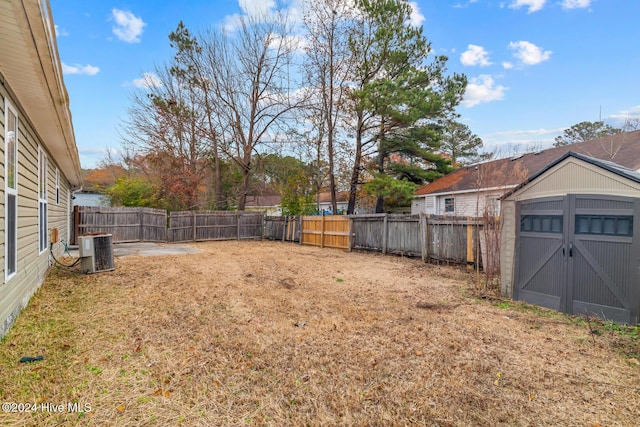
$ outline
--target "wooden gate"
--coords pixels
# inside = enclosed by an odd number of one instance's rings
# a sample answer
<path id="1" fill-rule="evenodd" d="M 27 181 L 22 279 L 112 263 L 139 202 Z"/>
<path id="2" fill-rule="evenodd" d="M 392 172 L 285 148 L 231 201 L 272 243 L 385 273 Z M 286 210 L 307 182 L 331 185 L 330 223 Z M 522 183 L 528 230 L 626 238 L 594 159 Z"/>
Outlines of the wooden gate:
<path id="1" fill-rule="evenodd" d="M 640 224 L 634 225 L 634 218 L 640 218 L 640 199 L 595 195 L 570 195 L 566 196 L 518 202 L 520 224 L 517 232 L 514 298 L 522 300 L 572 314 L 589 314 L 623 323 L 637 324 L 640 307 Z"/>

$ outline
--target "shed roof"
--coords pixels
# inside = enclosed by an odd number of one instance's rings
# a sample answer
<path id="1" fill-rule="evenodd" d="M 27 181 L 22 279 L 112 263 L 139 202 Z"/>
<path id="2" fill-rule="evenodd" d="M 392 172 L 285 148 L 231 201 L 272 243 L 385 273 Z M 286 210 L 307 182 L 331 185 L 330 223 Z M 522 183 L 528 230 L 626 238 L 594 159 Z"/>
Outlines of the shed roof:
<path id="1" fill-rule="evenodd" d="M 502 196 L 503 199 L 509 196 L 536 179 L 555 166 L 561 163 L 566 159 L 572 157 L 581 160 L 628 179 L 637 183 L 640 183 L 640 172 L 625 167 L 613 162 L 595 158 L 570 151 L 565 154 L 545 167 L 538 171 Z"/>
<path id="2" fill-rule="evenodd" d="M 601 138 L 560 147 L 556 147 L 532 153 L 528 153 L 510 158 L 505 158 L 469 166 L 457 170 L 431 183 L 419 188 L 416 192 L 415 196 L 491 188 L 510 187 L 515 187 L 570 152 L 613 165 L 619 166 L 631 171 L 640 171 L 640 130 Z"/>

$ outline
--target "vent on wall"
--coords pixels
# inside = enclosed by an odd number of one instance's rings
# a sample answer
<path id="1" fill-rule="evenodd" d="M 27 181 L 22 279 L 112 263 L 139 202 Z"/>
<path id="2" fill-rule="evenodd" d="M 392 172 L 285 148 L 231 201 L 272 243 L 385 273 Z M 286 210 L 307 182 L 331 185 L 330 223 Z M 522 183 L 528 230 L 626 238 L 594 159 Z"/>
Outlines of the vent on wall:
<path id="1" fill-rule="evenodd" d="M 81 271 L 84 273 L 95 273 L 114 270 L 114 266 L 112 242 L 112 234 L 101 234 L 102 235 L 79 236 L 79 255 L 81 259 Z"/>

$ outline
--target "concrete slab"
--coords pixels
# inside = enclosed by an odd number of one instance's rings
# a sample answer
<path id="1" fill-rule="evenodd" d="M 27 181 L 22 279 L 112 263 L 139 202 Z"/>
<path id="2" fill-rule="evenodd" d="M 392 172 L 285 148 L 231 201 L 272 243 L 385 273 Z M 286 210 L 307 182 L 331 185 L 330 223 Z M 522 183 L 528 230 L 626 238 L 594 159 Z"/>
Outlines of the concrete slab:
<path id="1" fill-rule="evenodd" d="M 173 244 L 146 242 L 137 242 L 133 243 L 117 243 L 113 244 L 113 251 L 114 257 L 139 256 L 177 255 L 182 254 L 197 253 L 202 252 L 197 249 L 179 244 Z M 70 256 L 77 258 L 79 255 L 77 247 L 75 248 L 70 248 Z"/>

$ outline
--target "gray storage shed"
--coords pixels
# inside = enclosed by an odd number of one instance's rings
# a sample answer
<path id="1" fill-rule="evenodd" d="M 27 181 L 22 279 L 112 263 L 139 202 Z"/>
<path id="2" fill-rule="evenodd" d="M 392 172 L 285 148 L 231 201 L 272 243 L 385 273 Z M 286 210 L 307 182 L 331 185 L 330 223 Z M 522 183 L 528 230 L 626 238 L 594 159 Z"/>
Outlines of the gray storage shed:
<path id="1" fill-rule="evenodd" d="M 513 298 L 571 314 L 586 313 L 621 323 L 634 324 L 639 323 L 640 301 L 640 173 L 611 162 L 569 152 L 534 175 L 503 197 L 502 206 L 501 259 L 501 280 L 503 293 Z"/>

